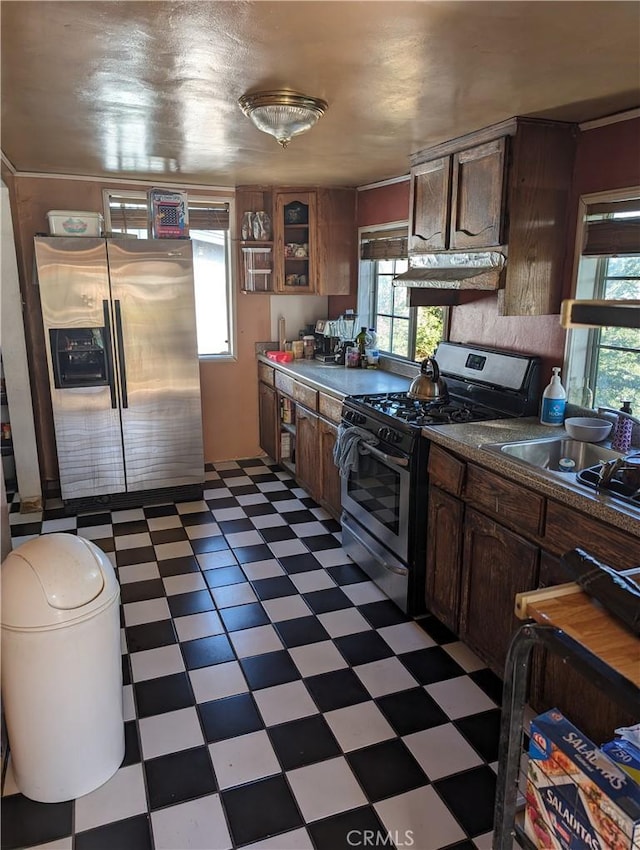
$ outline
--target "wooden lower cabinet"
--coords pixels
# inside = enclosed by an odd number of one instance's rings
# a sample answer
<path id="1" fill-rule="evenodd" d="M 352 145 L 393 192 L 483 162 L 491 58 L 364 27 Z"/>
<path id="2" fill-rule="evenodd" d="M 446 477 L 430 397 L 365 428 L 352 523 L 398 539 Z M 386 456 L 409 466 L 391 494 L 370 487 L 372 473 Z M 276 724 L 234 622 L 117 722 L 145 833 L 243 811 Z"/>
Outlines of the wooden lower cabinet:
<path id="1" fill-rule="evenodd" d="M 341 510 L 341 482 L 338 469 L 335 465 L 333 458 L 333 452 L 338 433 L 338 429 L 336 425 L 319 417 L 319 453 L 321 484 L 319 500 L 328 511 L 338 520 Z"/>
<path id="2" fill-rule="evenodd" d="M 564 583 L 570 580 L 559 556 L 579 545 L 615 568 L 622 569 L 637 565 L 638 538 L 567 506 L 544 497 L 515 482 L 463 460 L 437 446 L 432 446 L 429 458 L 429 489 L 426 594 L 427 608 L 465 641 L 501 678 L 511 637 L 522 625 L 513 612 L 517 592 Z M 598 744 L 611 739 L 615 728 L 635 724 L 638 719 L 625 713 L 618 704 L 558 655 L 536 648 L 533 653 L 528 701 L 536 713 L 556 707 Z"/>
<path id="3" fill-rule="evenodd" d="M 259 434 L 260 446 L 273 460 L 279 460 L 279 424 L 278 405 L 276 392 L 271 386 L 259 381 Z"/>
<path id="4" fill-rule="evenodd" d="M 318 415 L 299 405 L 296 408 L 296 452 L 295 471 L 296 479 L 300 485 L 306 489 L 310 496 L 317 500 L 320 492 L 319 441 Z"/>
<path id="5" fill-rule="evenodd" d="M 269 455 L 292 473 L 301 487 L 336 518 L 340 519 L 341 505 L 341 483 L 338 470 L 333 461 L 333 450 L 337 438 L 342 406 L 342 399 L 319 391 L 286 373 L 260 362 L 258 366 L 260 447 Z"/>
<path id="6" fill-rule="evenodd" d="M 464 503 L 435 486 L 429 486 L 426 585 L 426 608 L 457 634 L 459 629 L 459 619 L 462 539 Z"/>
<path id="7" fill-rule="evenodd" d="M 580 729 L 598 745 L 611 739 L 615 728 L 636 724 L 638 718 L 624 712 L 608 694 L 595 686 L 587 678 L 563 661 L 561 656 L 538 649 L 534 650 L 529 701 L 535 711 L 540 713 L 556 706 Z M 540 561 L 539 586 L 545 587 L 566 582 L 567 578 L 560 559 L 542 551 Z"/>
<path id="8" fill-rule="evenodd" d="M 459 635 L 499 676 L 503 676 L 506 657 L 511 638 L 522 623 L 514 615 L 515 593 L 536 588 L 538 580 L 538 547 L 468 506 L 465 515 L 462 566 L 462 585 Z"/>

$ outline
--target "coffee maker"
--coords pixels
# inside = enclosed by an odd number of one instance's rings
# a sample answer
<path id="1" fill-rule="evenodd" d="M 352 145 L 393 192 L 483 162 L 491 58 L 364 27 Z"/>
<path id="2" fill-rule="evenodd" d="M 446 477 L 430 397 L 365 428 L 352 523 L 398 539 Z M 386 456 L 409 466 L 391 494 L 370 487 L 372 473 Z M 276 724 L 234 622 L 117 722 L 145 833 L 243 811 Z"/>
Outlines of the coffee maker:
<path id="1" fill-rule="evenodd" d="M 335 322 L 327 319 L 319 319 L 316 323 L 314 332 L 315 340 L 315 359 L 326 364 L 333 364 L 336 362 L 335 355 L 335 351 L 340 342 L 340 338 L 335 327 Z"/>

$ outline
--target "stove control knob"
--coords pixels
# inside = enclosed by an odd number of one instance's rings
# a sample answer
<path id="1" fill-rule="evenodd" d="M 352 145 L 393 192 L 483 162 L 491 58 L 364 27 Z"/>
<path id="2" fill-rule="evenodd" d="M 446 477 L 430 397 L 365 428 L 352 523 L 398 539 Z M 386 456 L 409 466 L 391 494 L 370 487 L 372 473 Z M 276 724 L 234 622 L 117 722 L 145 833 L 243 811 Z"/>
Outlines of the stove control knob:
<path id="1" fill-rule="evenodd" d="M 377 435 L 380 439 L 390 443 L 397 443 L 402 439 L 398 432 L 388 427 L 382 427 L 377 431 Z"/>
<path id="2" fill-rule="evenodd" d="M 353 424 L 358 425 L 366 423 L 366 417 L 362 414 L 356 411 L 349 410 L 345 412 L 344 416 L 347 421 Z"/>

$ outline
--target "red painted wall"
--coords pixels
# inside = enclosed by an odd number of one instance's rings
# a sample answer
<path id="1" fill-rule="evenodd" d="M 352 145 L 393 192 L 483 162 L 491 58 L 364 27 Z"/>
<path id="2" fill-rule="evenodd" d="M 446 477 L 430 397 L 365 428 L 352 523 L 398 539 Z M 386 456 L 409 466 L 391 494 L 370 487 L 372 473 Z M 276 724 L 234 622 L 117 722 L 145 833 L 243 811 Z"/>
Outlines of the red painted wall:
<path id="1" fill-rule="evenodd" d="M 390 222 L 407 220 L 409 213 L 409 195 L 410 185 L 408 179 L 403 181 L 358 192 L 357 197 L 358 202 L 357 211 L 357 217 L 358 227 L 368 227 L 383 224 Z"/>
<path id="2" fill-rule="evenodd" d="M 399 182 L 357 192 L 357 224 L 358 228 L 374 226 L 396 221 L 404 221 L 408 219 L 409 203 L 409 182 L 408 178 Z M 328 301 L 328 312 L 330 316 L 340 316 L 346 309 L 357 308 L 357 294 L 346 296 L 329 296 Z"/>
<path id="3" fill-rule="evenodd" d="M 573 253 L 575 242 L 579 200 L 582 195 L 615 190 L 640 185 L 640 118 L 632 120 L 620 122 L 583 132 L 579 134 L 570 203 L 569 227 L 567 237 L 567 253 L 564 278 L 563 297 L 568 298 L 572 296 L 573 274 Z"/>

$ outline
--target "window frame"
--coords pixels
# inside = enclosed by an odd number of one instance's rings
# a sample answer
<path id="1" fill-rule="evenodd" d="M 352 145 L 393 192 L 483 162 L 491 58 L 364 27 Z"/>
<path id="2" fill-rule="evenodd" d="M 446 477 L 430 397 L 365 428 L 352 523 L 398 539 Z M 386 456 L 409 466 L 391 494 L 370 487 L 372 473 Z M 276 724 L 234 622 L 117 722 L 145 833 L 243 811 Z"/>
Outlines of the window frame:
<path id="1" fill-rule="evenodd" d="M 229 226 L 225 233 L 225 277 L 227 324 L 229 342 L 228 351 L 223 353 L 198 353 L 198 359 L 204 361 L 227 362 L 234 362 L 238 361 L 237 342 L 236 298 L 234 282 L 235 274 L 232 227 L 235 220 L 235 198 L 231 196 L 211 195 L 188 195 L 188 200 L 195 204 L 226 204 L 229 208 Z M 114 197 L 146 202 L 148 189 L 120 189 L 108 188 L 102 190 L 105 233 L 110 234 L 112 228 L 110 201 Z"/>
<path id="2" fill-rule="evenodd" d="M 608 277 L 606 273 L 608 257 L 604 256 L 596 257 L 583 255 L 583 248 L 587 235 L 589 208 L 599 205 L 640 199 L 640 186 L 633 186 L 622 189 L 581 195 L 578 201 L 578 212 L 571 286 L 572 298 L 604 299 L 605 284 Z M 579 380 L 581 387 L 588 386 L 597 405 L 597 380 L 599 353 L 600 349 L 628 350 L 600 344 L 601 331 L 598 327 L 588 329 L 569 329 L 566 335 L 563 373 L 568 394 L 572 384 Z M 590 270 L 586 260 L 592 260 L 596 267 Z"/>
<path id="3" fill-rule="evenodd" d="M 359 259 L 359 273 L 357 310 L 361 325 L 367 324 L 367 327 L 373 327 L 376 316 L 376 299 L 378 279 L 378 266 L 379 260 Z M 408 346 L 412 356 L 406 357 L 380 349 L 381 354 L 386 358 L 400 364 L 414 364 L 422 361 L 415 359 L 415 348 L 417 333 L 418 307 L 409 307 L 409 323 Z M 408 220 L 367 226 L 359 228 L 358 235 L 359 255 L 364 233 L 386 232 L 406 228 L 408 233 Z M 450 309 L 445 306 L 441 308 L 443 318 L 443 327 L 442 340 L 448 339 L 450 328 Z M 403 259 L 409 260 L 408 256 Z"/>

